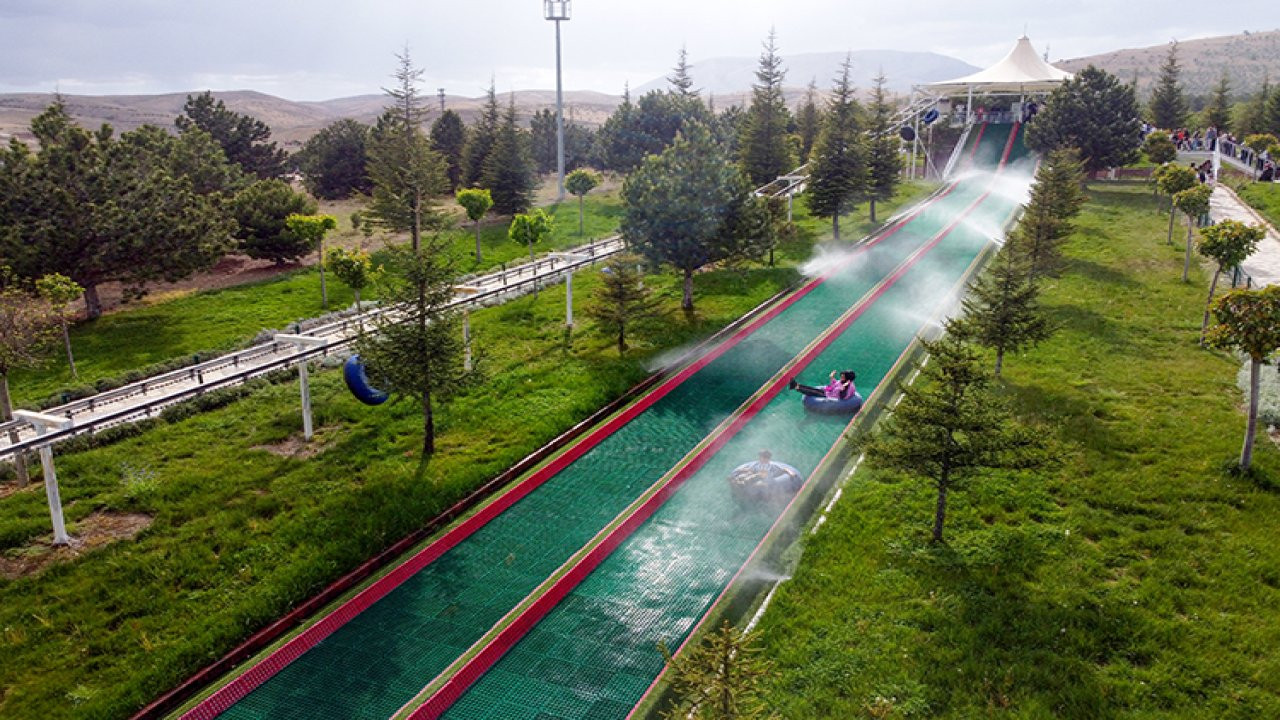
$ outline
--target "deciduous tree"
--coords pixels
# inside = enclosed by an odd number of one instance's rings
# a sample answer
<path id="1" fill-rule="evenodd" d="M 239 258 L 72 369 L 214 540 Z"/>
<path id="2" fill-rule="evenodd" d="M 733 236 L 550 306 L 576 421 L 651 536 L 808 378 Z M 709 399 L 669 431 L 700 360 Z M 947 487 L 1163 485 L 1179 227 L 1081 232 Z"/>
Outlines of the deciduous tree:
<path id="1" fill-rule="evenodd" d="M 475 236 L 475 256 L 477 264 L 482 261 L 482 252 L 480 230 L 480 221 L 493 205 L 492 197 L 489 190 L 477 188 L 459 189 L 456 194 L 456 200 L 464 209 L 469 219 L 473 221 Z"/>
<path id="2" fill-rule="evenodd" d="M 1177 149 L 1168 133 L 1162 130 L 1156 130 L 1149 133 L 1143 142 L 1142 150 L 1149 161 L 1158 165 L 1173 162 L 1177 157 Z"/>
<path id="3" fill-rule="evenodd" d="M 59 323 L 70 370 L 73 378 L 78 377 L 69 331 L 69 323 L 72 313 L 69 306 L 83 295 L 84 288 L 69 278 L 58 273 L 51 273 L 35 280 L 36 293 L 47 302 L 50 311 Z"/>
<path id="4" fill-rule="evenodd" d="M 1237 266 L 1250 256 L 1256 250 L 1259 243 L 1265 236 L 1265 228 L 1260 225 L 1248 225 L 1232 219 L 1225 219 L 1209 227 L 1202 229 L 1201 238 L 1198 249 L 1200 254 L 1215 261 L 1217 267 L 1212 277 L 1205 309 L 1200 336 L 1200 345 L 1204 345 L 1216 287 L 1219 277 L 1224 271 Z"/>
<path id="5" fill-rule="evenodd" d="M 362 291 L 376 281 L 381 272 L 381 267 L 375 267 L 368 253 L 361 249 L 348 251 L 340 247 L 329 249 L 326 255 L 324 263 L 338 277 L 341 282 L 353 291 L 357 312 L 362 312 L 361 301 Z"/>
<path id="6" fill-rule="evenodd" d="M 26 292 L 19 284 L 8 267 L 0 267 L 0 422 L 7 422 L 13 419 L 13 408 L 8 382 L 9 374 L 15 369 L 33 367 L 42 363 L 57 322 L 46 302 Z M 19 486 L 28 485 L 28 474 L 25 458 L 20 454 L 15 456 L 15 468 Z M 20 438 L 14 429 L 10 434 L 10 440 L 16 443 Z"/>
<path id="7" fill-rule="evenodd" d="M 1261 368 L 1280 347 L 1280 286 L 1271 286 L 1258 290 L 1237 290 L 1224 295 L 1215 303 L 1213 312 L 1217 323 L 1208 331 L 1207 340 L 1209 346 L 1226 349 L 1237 349 L 1250 358 L 1250 393 L 1246 434 L 1239 463 L 1240 469 L 1247 470 L 1251 467 L 1257 424 Z"/>
<path id="8" fill-rule="evenodd" d="M 1210 206 L 1210 197 L 1214 188 L 1207 185 L 1197 185 L 1189 189 L 1184 190 L 1174 195 L 1173 203 L 1186 217 L 1187 229 L 1183 272 L 1182 277 L 1183 282 L 1188 281 L 1193 245 L 1193 234 L 1197 219 L 1208 213 Z"/>
<path id="9" fill-rule="evenodd" d="M 327 308 L 327 291 L 325 277 L 325 265 L 323 261 L 325 254 L 323 241 L 327 232 L 337 228 L 337 219 L 331 215 L 308 215 L 294 214 L 287 217 L 285 223 L 289 232 L 317 250 L 322 300 L 322 308 Z"/>
<path id="10" fill-rule="evenodd" d="M 600 176 L 596 173 L 586 169 L 577 169 L 570 173 L 566 179 L 565 186 L 568 191 L 579 198 L 579 236 L 584 233 L 584 197 L 602 182 Z"/>
<path id="11" fill-rule="evenodd" d="M 531 263 L 534 259 L 534 246 L 550 235 L 552 228 L 552 218 L 543 210 L 539 208 L 529 213 L 516 214 L 512 219 L 508 232 L 509 239 L 517 243 L 527 246 Z"/>
<path id="12" fill-rule="evenodd" d="M 1167 238 L 1167 243 L 1172 245 L 1172 232 L 1177 208 L 1172 200 L 1177 194 L 1196 186 L 1198 182 L 1197 172 L 1191 167 L 1173 164 L 1169 164 L 1159 167 L 1154 175 L 1157 190 L 1170 198 L 1169 220 Z"/>

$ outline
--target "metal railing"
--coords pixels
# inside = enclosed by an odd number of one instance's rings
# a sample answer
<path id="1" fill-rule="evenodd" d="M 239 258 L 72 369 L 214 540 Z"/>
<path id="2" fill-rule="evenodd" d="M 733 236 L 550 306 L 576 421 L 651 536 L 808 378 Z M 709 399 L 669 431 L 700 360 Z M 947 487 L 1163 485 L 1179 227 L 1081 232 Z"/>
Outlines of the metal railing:
<path id="1" fill-rule="evenodd" d="M 327 355 L 350 344 L 366 326 L 375 327 L 381 322 L 394 321 L 395 308 L 379 308 L 374 310 L 298 332 L 303 335 L 333 340 L 322 347 L 300 350 L 291 344 L 271 341 L 184 368 L 150 377 L 135 383 L 46 410 L 46 414 L 65 417 L 73 421 L 72 427 L 35 437 L 35 429 L 28 422 L 17 420 L 0 423 L 0 460 L 18 453 L 124 423 L 152 417 L 165 407 L 199 396 L 210 391 L 238 385 L 276 370 Z M 530 292 L 541 285 L 555 282 L 577 269 L 591 265 L 622 250 L 623 242 L 619 235 L 572 248 L 571 253 L 587 258 L 572 260 L 561 257 L 548 257 L 473 279 L 466 294 L 461 294 L 446 307 L 450 309 L 466 309 L 494 304 Z M 31 436 L 14 443 L 9 438 L 13 430 Z M 117 410 L 103 413 L 103 409 L 114 405 L 122 406 Z"/>

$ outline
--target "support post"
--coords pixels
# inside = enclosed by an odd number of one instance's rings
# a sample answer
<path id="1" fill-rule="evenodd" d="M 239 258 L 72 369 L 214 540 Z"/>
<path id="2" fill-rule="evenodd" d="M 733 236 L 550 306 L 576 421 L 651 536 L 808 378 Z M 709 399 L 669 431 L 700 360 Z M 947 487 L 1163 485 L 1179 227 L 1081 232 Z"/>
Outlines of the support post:
<path id="1" fill-rule="evenodd" d="M 51 444 L 44 444 L 39 450 L 45 485 L 46 497 L 50 513 L 53 533 L 53 545 L 58 546 L 67 545 L 71 542 L 66 530 Z M 14 417 L 32 424 L 38 437 L 42 437 L 50 430 L 60 430 L 72 427 L 72 421 L 67 418 L 25 411 L 14 411 Z"/>
<path id="2" fill-rule="evenodd" d="M 463 317 L 464 362 L 464 370 L 470 373 L 473 369 L 471 328 L 468 309 L 464 309 L 462 313 Z"/>
<path id="3" fill-rule="evenodd" d="M 557 166 L 558 188 L 558 200 L 562 202 L 565 198 L 565 141 L 563 107 L 561 47 L 561 22 L 558 18 L 555 22 L 556 34 L 556 98 L 557 108 L 556 118 L 557 126 Z"/>
<path id="4" fill-rule="evenodd" d="M 573 327 L 573 273 L 571 270 L 566 276 L 566 325 L 569 329 Z"/>
<path id="5" fill-rule="evenodd" d="M 307 366 L 307 361 L 303 360 L 299 365 L 299 377 L 304 438 L 307 442 L 313 439 L 312 404 L 309 383 L 309 372 Z M 278 334 L 274 337 L 277 342 L 285 342 L 290 343 L 300 350 L 302 349 L 327 346 L 329 342 L 324 339 L 310 336 Z"/>

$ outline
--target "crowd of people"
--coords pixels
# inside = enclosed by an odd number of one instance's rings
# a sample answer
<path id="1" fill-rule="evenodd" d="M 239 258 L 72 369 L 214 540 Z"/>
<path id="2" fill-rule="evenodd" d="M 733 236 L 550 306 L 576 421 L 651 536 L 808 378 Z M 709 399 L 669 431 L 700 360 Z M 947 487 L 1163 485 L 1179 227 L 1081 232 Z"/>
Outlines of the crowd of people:
<path id="1" fill-rule="evenodd" d="M 1280 172 L 1277 172 L 1277 162 L 1280 158 L 1274 158 L 1267 152 L 1256 153 L 1232 133 L 1228 131 L 1219 131 L 1214 125 L 1202 130 L 1183 128 L 1168 131 L 1171 139 L 1180 152 L 1219 152 L 1237 159 L 1241 162 L 1257 169 L 1259 181 L 1266 182 L 1280 181 Z M 1198 166 L 1192 163 L 1197 170 L 1202 182 L 1213 180 L 1212 163 L 1208 161 Z M 1144 138 L 1157 128 L 1145 121 L 1142 126 L 1142 133 Z"/>

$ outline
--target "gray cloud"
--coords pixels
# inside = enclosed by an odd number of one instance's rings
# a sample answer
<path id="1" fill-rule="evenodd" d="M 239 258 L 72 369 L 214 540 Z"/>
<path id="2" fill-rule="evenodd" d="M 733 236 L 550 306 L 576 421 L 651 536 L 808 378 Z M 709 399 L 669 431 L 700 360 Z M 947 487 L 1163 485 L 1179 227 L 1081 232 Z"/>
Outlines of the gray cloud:
<path id="1" fill-rule="evenodd" d="M 394 65 L 393 52 L 408 43 L 416 62 L 426 69 L 425 86 L 463 95 L 478 95 L 493 75 L 500 90 L 550 87 L 554 79 L 554 36 L 537 0 L 369 0 L 359 3 L 319 0 L 297 5 L 263 0 L 191 0 L 0 0 L 0 91 L 62 91 L 88 94 L 161 92 L 200 89 L 256 89 L 294 99 L 321 99 L 380 91 Z M 625 80 L 638 84 L 666 72 L 681 44 L 687 45 L 692 59 L 756 54 L 769 27 L 775 27 L 783 54 L 853 49 L 934 50 L 980 65 L 997 60 L 1025 28 L 1041 50 L 1048 44 L 1053 58 L 1075 57 L 1118 48 L 1240 32 L 1249 18 L 1267 18 L 1270 4 L 1252 0 L 1207 8 L 1189 3 L 1087 0 L 1053 5 L 1005 0 L 917 0 L 911 3 L 850 3 L 845 0 L 703 0 L 679 3 L 576 0 L 573 19 L 564 26 L 566 87 L 618 92 Z"/>

